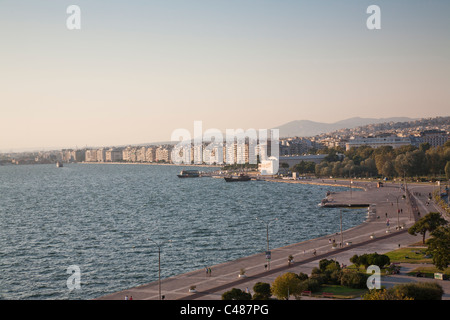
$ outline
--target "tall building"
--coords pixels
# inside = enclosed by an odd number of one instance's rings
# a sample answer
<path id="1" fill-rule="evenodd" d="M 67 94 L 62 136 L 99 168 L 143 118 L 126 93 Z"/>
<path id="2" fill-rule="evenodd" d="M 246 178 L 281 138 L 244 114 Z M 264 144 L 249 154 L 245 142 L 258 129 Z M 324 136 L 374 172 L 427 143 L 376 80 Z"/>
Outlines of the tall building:
<path id="1" fill-rule="evenodd" d="M 136 162 L 137 160 L 137 148 L 129 146 L 124 149 L 123 148 L 122 155 L 124 161 L 132 162 Z"/>
<path id="2" fill-rule="evenodd" d="M 123 160 L 123 154 L 121 150 L 112 148 L 105 152 L 105 161 L 110 162 L 115 162 Z"/>
<path id="3" fill-rule="evenodd" d="M 160 146 L 156 149 L 155 154 L 155 158 L 157 162 L 159 161 L 170 162 L 172 158 L 171 152 L 172 154 L 172 148 L 168 146 Z"/>
<path id="4" fill-rule="evenodd" d="M 96 162 L 97 160 L 97 150 L 89 149 L 88 148 L 85 152 L 85 161 L 88 162 Z"/>
<path id="5" fill-rule="evenodd" d="M 106 160 L 106 150 L 103 148 L 97 150 L 97 161 L 100 162 L 105 162 Z"/>
<path id="6" fill-rule="evenodd" d="M 147 147 L 145 155 L 146 162 L 155 162 L 155 152 L 156 148 L 152 146 L 148 147 Z"/>
<path id="7" fill-rule="evenodd" d="M 423 143 L 429 143 L 431 147 L 436 147 L 444 145 L 449 139 L 449 135 L 447 132 L 439 130 L 428 130 L 421 132 L 421 136 Z"/>

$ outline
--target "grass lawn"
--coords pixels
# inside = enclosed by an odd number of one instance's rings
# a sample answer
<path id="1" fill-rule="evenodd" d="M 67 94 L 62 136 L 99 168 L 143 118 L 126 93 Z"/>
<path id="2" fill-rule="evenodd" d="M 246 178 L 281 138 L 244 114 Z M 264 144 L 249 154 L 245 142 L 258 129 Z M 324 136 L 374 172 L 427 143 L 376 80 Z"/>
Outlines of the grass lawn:
<path id="1" fill-rule="evenodd" d="M 426 255 L 425 248 L 416 248 L 413 247 L 409 248 L 401 248 L 384 254 L 390 258 L 391 263 L 396 263 L 400 262 L 407 263 L 432 263 L 432 258 L 425 258 Z"/>
<path id="2" fill-rule="evenodd" d="M 432 266 L 421 266 L 415 269 L 408 273 L 408 275 L 415 276 L 416 276 L 417 272 L 419 272 L 423 273 L 426 278 L 434 278 L 434 273 L 442 273 L 446 275 L 448 279 L 449 277 L 450 279 L 450 268 L 446 268 L 444 271 L 438 270 L 435 266 L 431 265 Z"/>
<path id="3" fill-rule="evenodd" d="M 361 297 L 363 295 L 369 290 L 365 289 L 355 289 L 338 285 L 322 285 L 321 287 L 321 291 L 318 295 L 318 293 L 314 294 L 320 297 L 322 292 L 333 293 L 333 297 L 335 298 L 344 299 L 349 299 Z"/>

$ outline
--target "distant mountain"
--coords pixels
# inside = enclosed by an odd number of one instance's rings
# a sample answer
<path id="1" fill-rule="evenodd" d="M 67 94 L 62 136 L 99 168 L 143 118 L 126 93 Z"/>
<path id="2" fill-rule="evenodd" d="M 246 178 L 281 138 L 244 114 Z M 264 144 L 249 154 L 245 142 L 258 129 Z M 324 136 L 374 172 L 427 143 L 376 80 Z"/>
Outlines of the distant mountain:
<path id="1" fill-rule="evenodd" d="M 275 129 L 279 129 L 279 137 L 291 137 L 295 136 L 302 137 L 314 136 L 319 134 L 326 133 L 345 128 L 353 128 L 370 124 L 373 124 L 389 122 L 406 122 L 416 120 L 411 118 L 405 117 L 377 118 L 366 118 L 355 117 L 332 123 L 324 123 L 305 120 L 300 120 L 292 121 L 274 128 Z"/>

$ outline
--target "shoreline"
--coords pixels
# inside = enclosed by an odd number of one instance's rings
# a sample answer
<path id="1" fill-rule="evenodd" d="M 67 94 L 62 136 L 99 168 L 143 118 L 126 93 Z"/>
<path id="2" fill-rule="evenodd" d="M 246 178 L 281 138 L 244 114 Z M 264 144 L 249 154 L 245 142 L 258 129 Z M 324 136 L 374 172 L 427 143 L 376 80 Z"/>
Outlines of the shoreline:
<path id="1" fill-rule="evenodd" d="M 406 215 L 402 216 L 401 228 L 395 231 L 394 208 L 390 202 L 385 201 L 389 192 L 397 191 L 398 187 L 373 188 L 362 185 L 351 185 L 365 191 L 354 193 L 351 199 L 349 191 L 342 191 L 332 195 L 345 204 L 348 200 L 357 201 L 363 199 L 370 199 L 368 203 L 374 204 L 377 210 L 376 214 L 369 209 L 366 219 L 361 223 L 348 229 L 342 230 L 342 237 L 340 232 L 325 235 L 280 247 L 271 249 L 271 259 L 269 271 L 262 272 L 266 262 L 264 252 L 256 253 L 252 255 L 210 266 L 218 276 L 211 278 L 205 278 L 203 270 L 199 269 L 162 279 L 161 280 L 167 300 L 220 299 L 220 292 L 228 288 L 250 281 L 256 281 L 263 277 L 268 277 L 288 270 L 285 262 L 288 254 L 293 254 L 297 268 L 324 257 L 332 257 L 339 253 L 348 252 L 352 253 L 354 250 L 385 241 L 398 241 L 396 236 L 407 237 L 405 227 L 414 223 Z M 137 299 L 157 299 L 158 280 L 153 282 L 102 296 L 95 299 L 122 299 L 126 294 L 131 295 Z M 280 180 L 270 182 L 280 182 L 323 185 L 333 187 L 351 187 L 343 181 L 336 182 L 313 181 Z M 392 218 L 393 230 L 386 229 L 385 223 L 379 218 L 386 210 Z M 247 279 L 235 279 L 241 268 L 246 269 Z M 189 287 L 195 283 L 198 293 L 189 293 Z M 339 246 L 332 247 L 329 240 L 336 239 Z M 346 240 L 339 244 L 339 237 Z M 317 256 L 311 254 L 317 250 Z M 403 206 L 406 213 L 405 202 Z"/>
<path id="2" fill-rule="evenodd" d="M 206 167 L 217 168 L 221 168 L 222 166 L 217 165 L 197 164 L 180 164 L 166 163 L 146 162 L 88 162 L 85 161 L 81 162 L 77 162 L 77 164 L 115 164 L 136 165 L 155 165 L 168 166 L 189 167 Z"/>

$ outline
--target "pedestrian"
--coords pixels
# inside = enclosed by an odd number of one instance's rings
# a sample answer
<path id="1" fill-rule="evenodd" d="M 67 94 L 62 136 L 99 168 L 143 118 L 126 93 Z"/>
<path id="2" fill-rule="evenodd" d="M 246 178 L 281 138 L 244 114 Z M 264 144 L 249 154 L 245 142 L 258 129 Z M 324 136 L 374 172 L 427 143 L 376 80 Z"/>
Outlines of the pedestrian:
<path id="1" fill-rule="evenodd" d="M 128 295 L 126 295 L 125 298 L 125 300 L 129 300 Z"/>
<path id="2" fill-rule="evenodd" d="M 267 270 L 267 264 L 264 265 L 265 270 Z"/>
<path id="3" fill-rule="evenodd" d="M 316 250 L 314 248 L 313 255 L 316 256 Z"/>
<path id="4" fill-rule="evenodd" d="M 211 278 L 211 272 L 212 272 L 211 268 L 208 269 L 209 275 Z"/>
<path id="5" fill-rule="evenodd" d="M 208 267 L 205 267 L 206 276 L 207 276 L 209 272 Z"/>
<path id="6" fill-rule="evenodd" d="M 133 298 L 134 297 L 130 296 L 129 300 L 133 300 Z"/>

